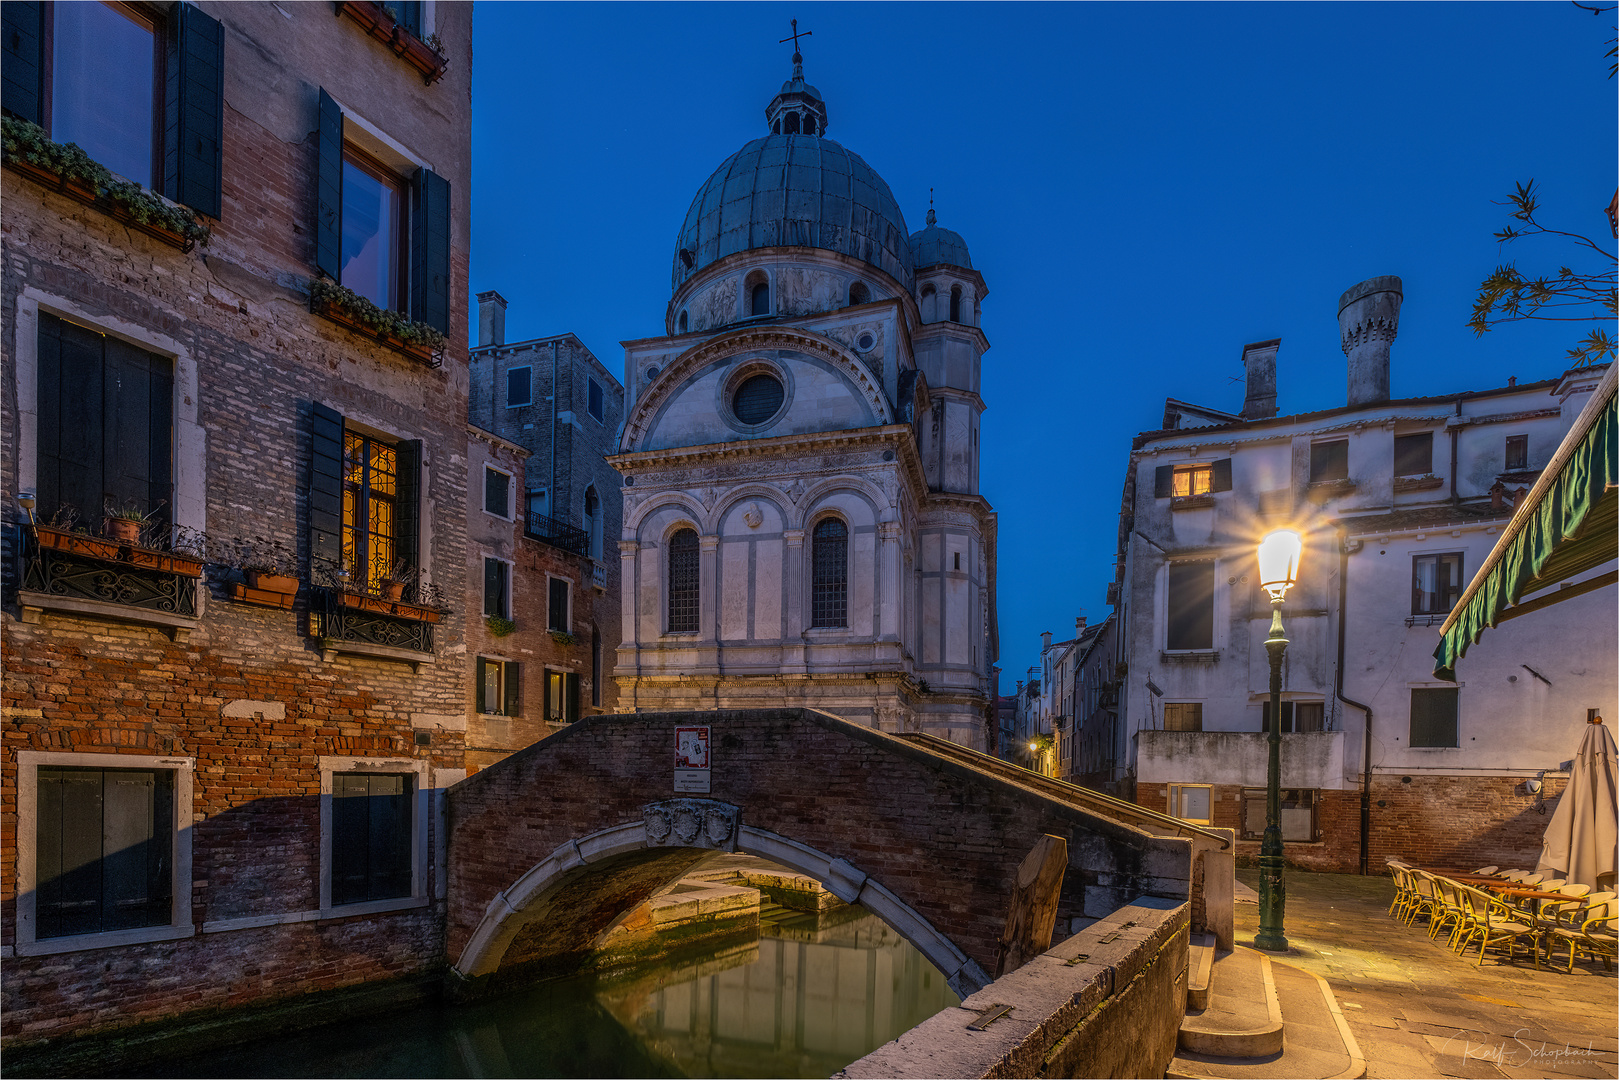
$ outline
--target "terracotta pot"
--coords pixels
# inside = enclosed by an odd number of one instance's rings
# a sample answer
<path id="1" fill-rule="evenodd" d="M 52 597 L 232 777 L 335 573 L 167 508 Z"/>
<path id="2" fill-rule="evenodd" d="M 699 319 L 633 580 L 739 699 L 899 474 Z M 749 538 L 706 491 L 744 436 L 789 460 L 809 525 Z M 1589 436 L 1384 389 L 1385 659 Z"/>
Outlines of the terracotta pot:
<path id="1" fill-rule="evenodd" d="M 141 521 L 127 518 L 110 517 L 104 520 L 104 531 L 112 539 L 123 544 L 132 544 L 138 541 L 143 523 Z"/>
<path id="2" fill-rule="evenodd" d="M 390 602 L 396 602 L 401 601 L 405 587 L 405 582 L 384 582 L 383 587 L 384 594 Z"/>
<path id="3" fill-rule="evenodd" d="M 248 574 L 249 582 L 252 588 L 263 591 L 286 594 L 295 593 L 298 587 L 298 581 L 296 577 L 263 571 L 249 570 Z"/>

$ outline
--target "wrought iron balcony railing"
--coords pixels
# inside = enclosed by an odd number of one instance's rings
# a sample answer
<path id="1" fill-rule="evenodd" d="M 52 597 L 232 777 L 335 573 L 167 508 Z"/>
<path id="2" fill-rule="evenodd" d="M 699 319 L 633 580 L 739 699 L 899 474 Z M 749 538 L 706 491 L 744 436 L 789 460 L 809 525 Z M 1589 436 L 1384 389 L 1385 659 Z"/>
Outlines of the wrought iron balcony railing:
<path id="1" fill-rule="evenodd" d="M 341 643 L 365 645 L 430 654 L 434 652 L 434 627 L 442 613 L 437 609 L 329 588 L 316 588 L 311 614 L 314 621 L 314 635 L 342 651 Z"/>
<path id="2" fill-rule="evenodd" d="M 140 542 L 128 543 L 102 536 L 35 524 L 26 535 L 22 584 L 26 607 L 30 601 L 48 608 L 50 599 L 90 602 L 187 619 L 198 617 L 198 585 L 203 563 L 199 554 L 175 549 L 171 529 L 141 535 Z"/>
<path id="3" fill-rule="evenodd" d="M 525 520 L 525 535 L 575 554 L 584 555 L 589 552 L 590 536 L 584 530 L 535 512 L 527 512 Z"/>

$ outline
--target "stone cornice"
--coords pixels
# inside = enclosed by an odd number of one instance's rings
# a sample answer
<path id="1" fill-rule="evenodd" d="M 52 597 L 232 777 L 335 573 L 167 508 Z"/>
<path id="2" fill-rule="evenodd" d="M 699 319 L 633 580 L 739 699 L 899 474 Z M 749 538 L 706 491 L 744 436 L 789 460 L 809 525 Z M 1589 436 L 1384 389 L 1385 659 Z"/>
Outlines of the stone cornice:
<path id="1" fill-rule="evenodd" d="M 990 347 L 987 337 L 980 327 L 946 320 L 919 325 L 912 334 L 913 345 L 935 336 L 953 336 L 947 331 L 954 331 L 956 336 L 971 337 L 975 342 L 980 354 L 988 351 Z"/>
<path id="2" fill-rule="evenodd" d="M 665 327 L 673 328 L 676 313 L 698 291 L 719 278 L 746 270 L 761 263 L 765 254 L 800 264 L 819 264 L 853 273 L 858 277 L 880 282 L 903 305 L 907 330 L 920 325 L 920 313 L 913 291 L 877 266 L 838 252 L 819 248 L 796 246 L 782 246 L 766 248 L 754 248 L 733 253 L 705 266 L 677 288 L 666 306 Z"/>
<path id="3" fill-rule="evenodd" d="M 642 452 L 641 442 L 648 436 L 652 422 L 664 406 L 700 369 L 737 354 L 774 349 L 796 351 L 829 362 L 854 384 L 883 426 L 892 425 L 894 416 L 879 378 L 851 352 L 829 337 L 798 327 L 775 324 L 740 327 L 699 343 L 672 360 L 627 416 L 620 445 L 623 454 Z"/>

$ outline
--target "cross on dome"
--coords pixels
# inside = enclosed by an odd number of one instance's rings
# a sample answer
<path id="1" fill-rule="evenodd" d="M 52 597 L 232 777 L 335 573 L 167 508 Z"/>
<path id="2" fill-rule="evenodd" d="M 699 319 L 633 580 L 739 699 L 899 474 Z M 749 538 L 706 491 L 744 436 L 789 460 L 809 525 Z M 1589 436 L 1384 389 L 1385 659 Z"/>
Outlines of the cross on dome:
<path id="1" fill-rule="evenodd" d="M 799 39 L 812 35 L 812 31 L 799 31 L 796 18 L 790 21 L 794 32 L 789 38 L 780 39 L 779 43 L 793 42 L 794 46 L 792 75 L 766 109 L 767 124 L 771 134 L 824 136 L 827 125 L 827 109 L 820 93 L 805 81 Z"/>

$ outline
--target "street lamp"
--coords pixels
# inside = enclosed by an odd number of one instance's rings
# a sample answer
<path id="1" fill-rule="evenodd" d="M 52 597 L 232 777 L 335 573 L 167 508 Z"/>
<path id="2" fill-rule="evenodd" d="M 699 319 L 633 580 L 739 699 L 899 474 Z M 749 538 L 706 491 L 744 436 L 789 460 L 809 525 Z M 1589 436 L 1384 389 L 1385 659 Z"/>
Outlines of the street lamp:
<path id="1" fill-rule="evenodd" d="M 1280 824 L 1280 704 L 1282 659 L 1288 643 L 1281 620 L 1281 609 L 1287 590 L 1297 582 L 1302 539 L 1294 530 L 1277 530 L 1266 536 L 1258 547 L 1260 585 L 1271 597 L 1273 619 L 1265 644 L 1270 660 L 1270 718 L 1268 741 L 1266 824 L 1260 848 L 1260 928 L 1254 943 L 1257 948 L 1273 951 L 1285 951 L 1289 948 L 1283 929 L 1285 900 L 1283 842 Z"/>

